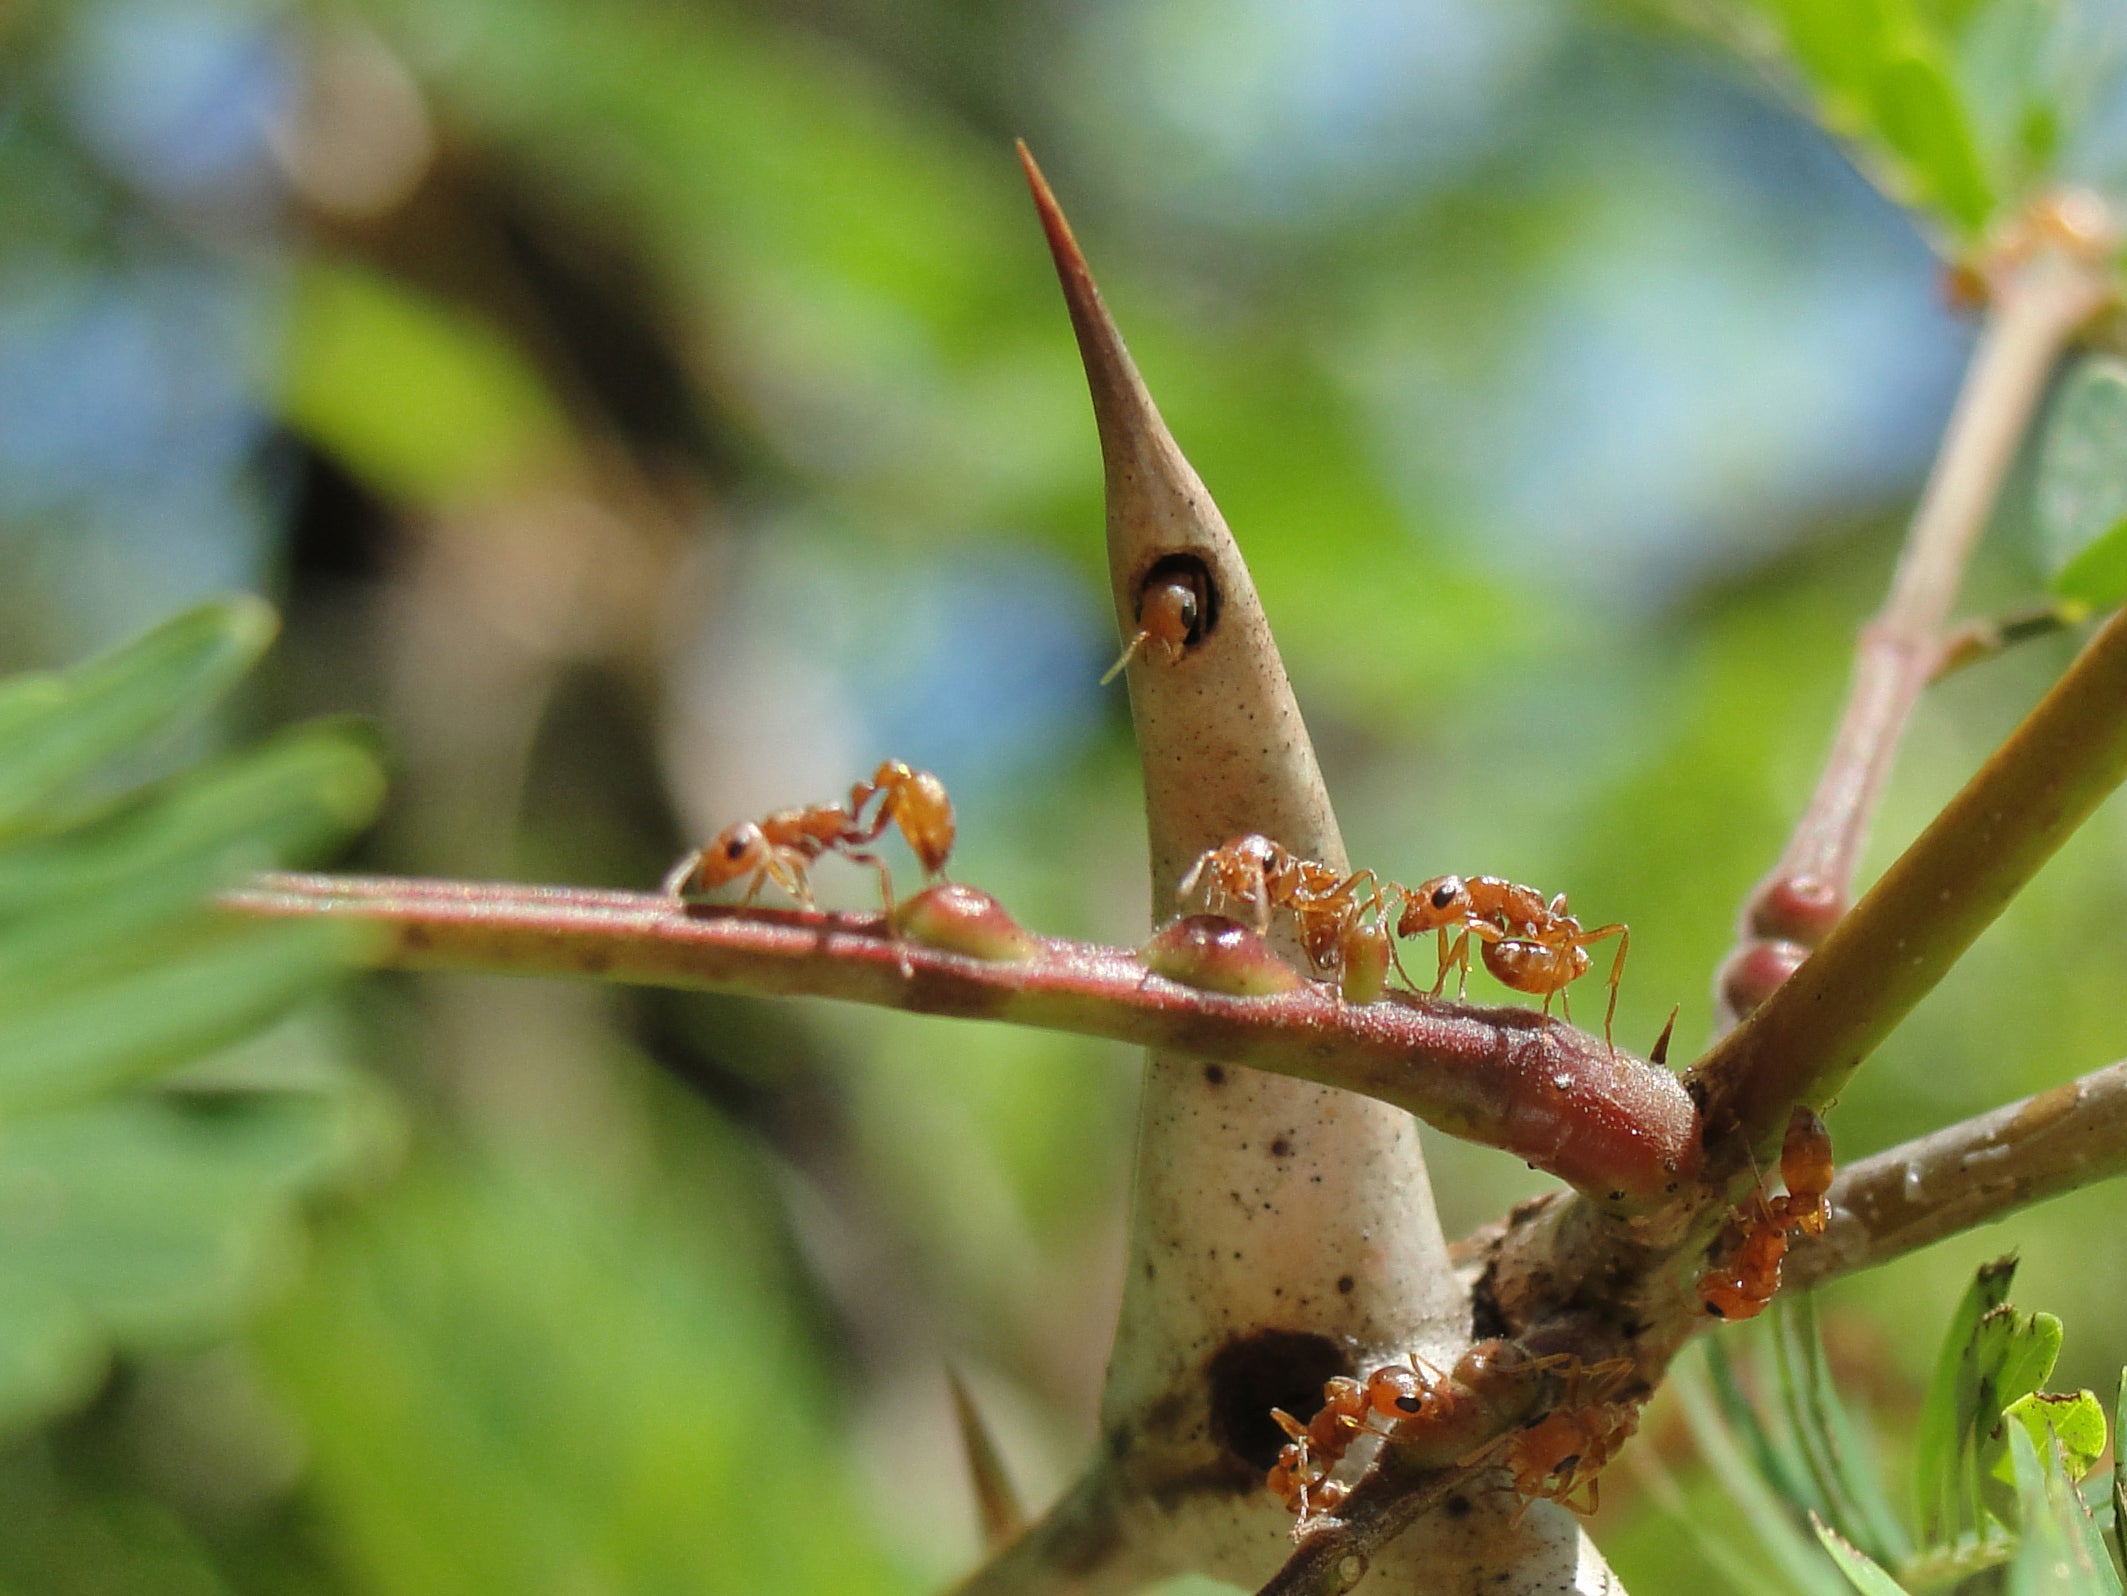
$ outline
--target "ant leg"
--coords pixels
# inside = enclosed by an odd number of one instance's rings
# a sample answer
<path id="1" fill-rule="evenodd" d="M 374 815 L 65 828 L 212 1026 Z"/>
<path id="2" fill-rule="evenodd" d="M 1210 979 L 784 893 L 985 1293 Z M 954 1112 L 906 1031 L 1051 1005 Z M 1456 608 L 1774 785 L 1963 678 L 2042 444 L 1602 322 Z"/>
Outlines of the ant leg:
<path id="1" fill-rule="evenodd" d="M 808 861 L 803 853 L 793 848 L 779 847 L 771 850 L 769 860 L 756 875 L 742 903 L 750 903 L 765 879 L 771 877 L 809 912 L 820 912 L 809 883 Z"/>
<path id="2" fill-rule="evenodd" d="M 1611 1040 L 1612 1025 L 1622 972 L 1629 949 L 1629 930 L 1622 924 L 1600 928 L 1585 940 L 1593 942 L 1613 933 L 1618 937 L 1618 947 L 1608 979 L 1609 996 L 1605 1022 L 1606 1039 L 1614 1053 L 1614 1044 Z"/>
<path id="3" fill-rule="evenodd" d="M 884 913 L 887 919 L 889 935 L 892 935 L 892 919 L 896 905 L 889 867 L 883 859 L 872 853 L 850 849 L 844 849 L 845 857 L 852 862 L 869 865 L 875 870 L 879 878 Z"/>
<path id="4" fill-rule="evenodd" d="M 695 850 L 682 857 L 662 879 L 659 890 L 661 895 L 686 900 L 685 886 L 704 856 L 702 850 Z"/>
<path id="5" fill-rule="evenodd" d="M 1448 930 L 1444 925 L 1437 929 L 1437 969 L 1436 982 L 1430 994 L 1437 999 L 1443 992 L 1450 960 Z"/>

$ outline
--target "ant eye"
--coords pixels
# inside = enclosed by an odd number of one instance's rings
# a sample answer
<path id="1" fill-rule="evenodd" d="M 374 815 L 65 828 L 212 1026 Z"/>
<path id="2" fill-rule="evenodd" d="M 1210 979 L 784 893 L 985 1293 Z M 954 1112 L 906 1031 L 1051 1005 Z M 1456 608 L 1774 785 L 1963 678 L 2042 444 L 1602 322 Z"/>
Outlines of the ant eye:
<path id="1" fill-rule="evenodd" d="M 735 862 L 742 858 L 748 850 L 748 841 L 743 837 L 733 837 L 727 841 L 723 850 L 727 860 Z"/>
<path id="2" fill-rule="evenodd" d="M 1454 902 L 1456 893 L 1454 888 L 1444 885 L 1435 889 L 1431 897 L 1432 906 L 1436 909 L 1446 909 Z"/>
<path id="3" fill-rule="evenodd" d="M 1422 1399 L 1415 1393 L 1398 1395 L 1394 1400 L 1394 1405 L 1400 1410 L 1409 1414 L 1416 1414 L 1420 1412 L 1423 1406 Z"/>

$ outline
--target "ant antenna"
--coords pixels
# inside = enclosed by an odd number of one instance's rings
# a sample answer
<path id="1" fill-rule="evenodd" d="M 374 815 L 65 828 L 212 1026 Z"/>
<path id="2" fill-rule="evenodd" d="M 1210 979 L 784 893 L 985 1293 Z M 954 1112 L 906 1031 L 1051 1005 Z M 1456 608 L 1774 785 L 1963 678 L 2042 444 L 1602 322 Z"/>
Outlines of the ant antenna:
<path id="1" fill-rule="evenodd" d="M 1121 654 L 1099 680 L 1099 685 L 1106 686 L 1122 672 L 1130 661 L 1152 637 L 1151 630 L 1140 628 L 1131 639 Z"/>

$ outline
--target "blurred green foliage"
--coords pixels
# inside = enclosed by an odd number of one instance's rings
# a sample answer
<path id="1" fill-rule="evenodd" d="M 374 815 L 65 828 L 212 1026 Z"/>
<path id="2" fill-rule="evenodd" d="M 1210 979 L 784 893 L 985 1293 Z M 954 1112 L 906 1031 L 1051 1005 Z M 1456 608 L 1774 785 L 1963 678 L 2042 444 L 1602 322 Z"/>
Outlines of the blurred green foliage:
<path id="1" fill-rule="evenodd" d="M 641 884 L 732 816 L 836 790 L 887 754 L 941 771 L 963 813 L 958 869 L 1043 930 L 1135 943 L 1146 915 L 1138 797 L 1122 699 L 1093 685 L 1111 654 L 1095 447 L 1069 336 L 1008 147 L 1024 133 L 1052 175 L 1156 395 L 1247 548 L 1358 860 L 1404 879 L 1481 869 L 1539 882 L 1636 931 L 1618 1027 L 1644 1043 L 1678 1001 L 1680 1053 L 1709 1027 L 1708 975 L 1809 785 L 1970 335 L 1938 300 L 1937 266 L 2056 180 L 2121 192 L 2123 17 L 2109 0 L 1329 3 L 537 0 L 44 0 L 0 16 L 0 666 L 71 660 L 230 585 L 273 592 L 289 624 L 240 711 L 255 722 L 351 709 L 381 724 L 394 780 L 357 867 Z M 64 831 L 7 837 L 0 892 L 43 893 L 36 935 L 0 942 L 0 988 L 48 1015 L 0 1086 L 47 1094 L 0 1139 L 26 1190 L 111 1198 L 110 1246 L 37 1255 L 140 1262 L 130 1285 L 66 1281 L 68 1331 L 22 1353 L 73 1409 L 0 1456 L 0 1582 L 38 1592 L 917 1588 L 966 1567 L 974 1540 L 939 1368 L 965 1372 L 1028 1498 L 1042 1501 L 1085 1455 L 1114 1306 L 1134 1063 L 1122 1049 L 900 1016 L 467 980 L 369 984 L 341 1023 L 275 1031 L 210 1077 L 145 1073 L 311 985 L 320 949 L 194 939 L 184 904 L 264 846 L 322 846 L 359 808 L 344 735 L 310 731 L 119 802 L 132 757 Z M 1833 1130 L 1849 1158 L 2117 1057 L 2127 920 L 2127 835 L 2109 810 L 2072 845 L 1845 1095 Z M 2000 1234 L 1952 1242 L 1827 1294 L 1829 1346 L 1872 1373 L 1855 1415 L 1917 1402 L 1930 1338 Z M 1923 822 L 2066 659 L 2058 638 L 1959 674 L 1924 705 L 1878 830 L 1878 865 Z M 2101 1267 L 2127 1198 L 2106 1188 L 2012 1222 L 2030 1291 L 2072 1327 L 2059 1379 L 2072 1389 L 2127 1361 L 2127 1285 Z M 1816 1588 L 1830 1564 L 1710 1558 L 1617 1469 L 1596 1534 L 1635 1591 Z M 2020 607 L 2104 533 L 2101 484 L 2061 545 L 2026 465 L 1969 586 L 1974 614 Z M 287 1208 L 376 1143 L 349 1059 L 398 1089 L 410 1151 L 387 1193 L 326 1210 L 298 1271 Z M 1533 1188 L 1528 1172 L 1481 1150 L 1431 1141 L 1444 1218 L 1466 1228 Z M 1694 1467 L 1673 1482 L 1696 1517 L 1748 1533 L 1718 1482 Z M 270 1274 L 291 1290 L 216 1343 Z"/>
<path id="2" fill-rule="evenodd" d="M 177 725 L 200 718 L 262 651 L 274 628 L 264 605 L 248 599 L 194 610 L 123 649 L 65 672 L 20 676 L 0 684 L 0 1306 L 0 1432 L 13 1438 L 83 1402 L 99 1385 L 114 1350 L 138 1353 L 227 1336 L 286 1267 L 293 1209 L 304 1194 L 345 1177 L 380 1130 L 372 1093 L 341 1068 L 302 1064 L 292 1037 L 272 1070 L 215 1053 L 319 989 L 365 940 L 356 928 L 232 928 L 200 902 L 243 870 L 317 852 L 369 818 L 382 791 L 373 757 L 342 729 L 299 731 L 157 780 L 123 768 Z"/>
<path id="3" fill-rule="evenodd" d="M 2005 1300 L 2017 1260 L 2009 1256 L 1980 1266 L 1943 1339 L 1910 1448 L 1895 1444 L 1889 1458 L 1902 1475 L 1909 1471 L 1920 1511 L 1910 1531 L 1896 1510 L 1868 1421 L 1850 1409 L 1832 1375 L 1813 1297 L 1782 1298 L 1762 1326 L 1739 1337 L 1712 1337 L 1673 1382 L 1698 1450 L 1726 1488 L 1741 1524 L 1688 1511 L 1672 1483 L 1655 1497 L 1656 1507 L 1736 1589 L 1751 1592 L 1790 1588 L 1833 1596 L 1850 1586 L 1868 1596 L 1896 1596 L 1904 1591 L 2058 1591 L 2113 1596 L 2123 1587 L 2102 1529 L 2118 1532 L 2109 1501 L 2093 1511 L 2076 1488 L 2107 1448 L 2106 1415 L 2092 1392 L 2044 1392 L 2062 1345 L 2062 1326 L 2052 1314 L 2019 1314 Z M 1739 1339 L 1751 1354 L 1738 1361 L 1729 1348 Z"/>

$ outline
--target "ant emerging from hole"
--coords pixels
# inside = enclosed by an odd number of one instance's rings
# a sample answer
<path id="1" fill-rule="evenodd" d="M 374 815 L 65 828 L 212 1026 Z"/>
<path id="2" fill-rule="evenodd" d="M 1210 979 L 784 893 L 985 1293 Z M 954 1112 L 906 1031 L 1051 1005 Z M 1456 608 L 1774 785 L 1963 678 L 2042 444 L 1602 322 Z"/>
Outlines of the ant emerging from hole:
<path id="1" fill-rule="evenodd" d="M 1820 1235 L 1829 1224 L 1831 1209 L 1828 1195 L 1835 1173 L 1829 1133 L 1820 1117 L 1800 1103 L 1793 1110 L 1782 1144 L 1781 1172 L 1786 1192 L 1768 1199 L 1760 1190 L 1731 1214 L 1715 1247 L 1715 1259 L 1696 1283 L 1700 1298 L 1708 1313 L 1727 1321 L 1754 1318 L 1776 1295 L 1790 1234 Z"/>
<path id="2" fill-rule="evenodd" d="M 1295 1535 L 1302 1533 L 1314 1519 L 1333 1513 L 1344 1501 L 1350 1488 L 1328 1478 L 1361 1434 L 1387 1435 L 1401 1421 L 1426 1418 L 1457 1395 L 1447 1375 L 1413 1353 L 1406 1361 L 1380 1366 L 1363 1379 L 1335 1375 L 1323 1385 L 1324 1405 L 1306 1425 L 1281 1409 L 1272 1408 L 1271 1417 L 1290 1438 L 1267 1477 L 1266 1485 L 1296 1517 Z"/>
<path id="3" fill-rule="evenodd" d="M 1398 936 L 1413 937 L 1432 931 L 1437 937 L 1438 973 L 1432 995 L 1441 994 L 1450 968 L 1459 968 L 1458 997 L 1467 989 L 1470 941 L 1476 938 L 1482 963 L 1493 976 L 1512 990 L 1541 997 L 1546 1016 L 1555 996 L 1570 1023 L 1569 986 L 1591 968 L 1590 945 L 1614 937 L 1618 943 L 1607 981 L 1609 996 L 1605 1019 L 1605 1043 L 1611 1042 L 1619 984 L 1629 948 L 1629 928 L 1620 922 L 1588 930 L 1572 915 L 1563 892 L 1547 901 L 1536 889 L 1493 876 L 1462 877 L 1450 875 L 1431 879 L 1416 889 L 1397 888 L 1404 903 L 1395 923 Z"/>
<path id="4" fill-rule="evenodd" d="M 1593 1513 L 1596 1503 L 1596 1475 L 1637 1428 L 1638 1403 L 1616 1400 L 1632 1379 L 1635 1364 L 1623 1357 L 1586 1365 L 1570 1353 L 1532 1357 L 1510 1342 L 1487 1341 L 1466 1350 L 1451 1376 L 1416 1356 L 1377 1368 L 1363 1379 L 1337 1375 L 1324 1384 L 1324 1405 L 1306 1425 L 1277 1408 L 1271 1415 L 1289 1437 L 1265 1483 L 1296 1516 L 1296 1540 L 1344 1503 L 1351 1488 L 1330 1478 L 1357 1437 L 1372 1433 L 1389 1439 L 1466 1416 L 1469 1405 L 1518 1389 L 1524 1402 L 1533 1393 L 1527 1382 L 1542 1375 L 1556 1382 L 1559 1404 L 1540 1420 L 1482 1446 L 1459 1461 L 1473 1465 L 1499 1452 L 1523 1507 L 1540 1496 L 1558 1500 L 1578 1512 Z"/>
<path id="5" fill-rule="evenodd" d="M 1200 564 L 1192 562 L 1153 572 L 1140 591 L 1136 617 L 1138 628 L 1114 663 L 1099 681 L 1105 687 L 1143 650 L 1157 648 L 1169 664 L 1179 663 L 1190 645 L 1200 637 L 1209 617 L 1207 578 Z"/>
<path id="6" fill-rule="evenodd" d="M 846 801 L 781 810 L 726 828 L 701 849 L 684 857 L 666 876 L 661 891 L 686 901 L 701 898 L 731 883 L 750 876 L 740 906 L 750 905 L 765 883 L 773 881 L 807 910 L 818 911 L 808 876 L 810 864 L 831 851 L 877 870 L 885 913 L 891 916 L 895 903 L 890 872 L 884 860 L 867 850 L 891 824 L 898 827 L 930 879 L 941 879 L 955 838 L 955 818 L 950 796 L 937 777 L 898 760 L 886 760 L 868 780 L 854 784 Z M 876 796 L 879 805 L 867 820 L 863 812 Z"/>
<path id="7" fill-rule="evenodd" d="M 1336 979 L 1346 999 L 1363 1003 L 1381 995 L 1393 948 L 1383 921 L 1388 895 L 1373 871 L 1364 870 L 1345 875 L 1321 862 L 1300 857 L 1269 837 L 1251 833 L 1201 854 L 1179 883 L 1177 897 L 1186 902 L 1202 885 L 1206 907 L 1216 913 L 1230 904 L 1248 906 L 1258 935 L 1267 932 L 1275 909 L 1291 912 L 1303 947 L 1317 970 Z"/>

